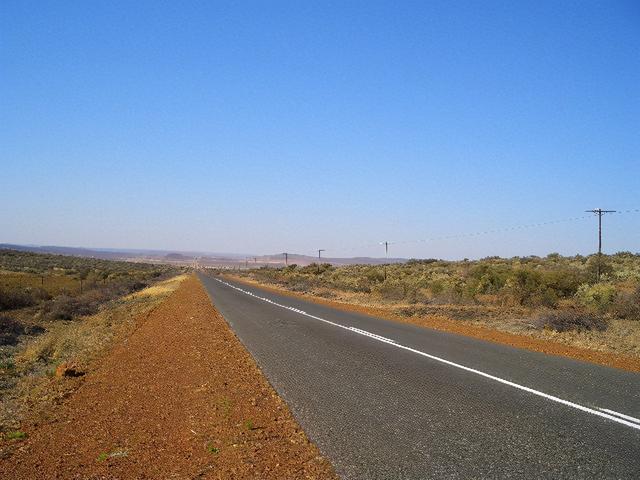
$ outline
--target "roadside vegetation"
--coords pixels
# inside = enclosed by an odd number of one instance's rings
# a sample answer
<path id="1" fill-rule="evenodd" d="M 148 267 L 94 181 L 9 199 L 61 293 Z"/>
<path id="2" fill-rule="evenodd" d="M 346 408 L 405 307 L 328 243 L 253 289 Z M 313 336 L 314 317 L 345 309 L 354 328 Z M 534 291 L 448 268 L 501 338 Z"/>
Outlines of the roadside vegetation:
<path id="1" fill-rule="evenodd" d="M 327 264 L 300 267 L 293 265 L 283 268 L 263 268 L 236 272 L 239 276 L 292 291 L 345 303 L 385 308 L 411 321 L 436 316 L 463 322 L 471 322 L 513 333 L 549 338 L 575 346 L 640 356 L 640 254 L 620 252 L 613 255 L 603 255 L 600 260 L 601 279 L 596 281 L 599 260 L 596 255 L 565 257 L 553 253 L 545 257 L 486 258 L 473 261 L 416 260 L 383 266 L 355 265 L 337 267 Z"/>
<path id="2" fill-rule="evenodd" d="M 79 377 L 93 358 L 118 332 L 120 327 L 131 324 L 135 315 L 151 308 L 175 288 L 173 279 L 182 269 L 161 265 L 110 261 L 97 259 L 40 254 L 10 250 L 0 250 L 0 435 L 16 428 L 25 412 L 65 394 L 63 390 L 48 383 L 54 376 Z"/>

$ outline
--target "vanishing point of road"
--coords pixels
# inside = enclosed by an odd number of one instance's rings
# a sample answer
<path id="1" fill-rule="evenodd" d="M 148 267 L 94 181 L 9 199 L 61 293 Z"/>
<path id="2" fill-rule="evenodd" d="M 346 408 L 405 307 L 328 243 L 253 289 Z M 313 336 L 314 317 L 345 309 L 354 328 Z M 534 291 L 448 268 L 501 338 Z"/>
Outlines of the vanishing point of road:
<path id="1" fill-rule="evenodd" d="M 640 374 L 532 352 L 453 334 L 339 310 L 216 277 L 201 275 L 202 281 L 214 303 L 308 434 L 344 479 L 511 478 L 640 478 Z"/>

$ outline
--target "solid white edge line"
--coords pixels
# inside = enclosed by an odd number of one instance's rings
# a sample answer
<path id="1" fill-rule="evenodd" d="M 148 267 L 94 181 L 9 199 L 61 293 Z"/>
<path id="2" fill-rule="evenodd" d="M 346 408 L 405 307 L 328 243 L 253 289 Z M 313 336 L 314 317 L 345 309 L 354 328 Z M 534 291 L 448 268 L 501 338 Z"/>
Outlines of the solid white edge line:
<path id="1" fill-rule="evenodd" d="M 640 419 L 627 415 L 608 409 L 600 408 L 598 409 L 600 410 L 608 413 L 625 419 L 636 423 L 640 424 Z"/>
<path id="2" fill-rule="evenodd" d="M 515 388 L 570 407 L 593 415 L 598 416 L 635 429 L 640 430 L 640 423 L 635 423 L 626 419 L 631 417 L 615 412 L 615 414 L 608 413 L 613 411 L 602 409 L 598 410 L 574 403 L 546 393 L 510 381 L 445 359 L 437 356 L 433 355 L 399 344 L 392 340 L 364 331 L 359 331 L 352 328 L 310 314 L 298 309 L 277 303 L 267 298 L 259 296 L 253 293 L 240 288 L 217 278 L 215 280 L 245 294 L 282 308 L 286 309 L 354 333 L 362 335 L 372 339 L 416 354 L 475 374 Z"/>

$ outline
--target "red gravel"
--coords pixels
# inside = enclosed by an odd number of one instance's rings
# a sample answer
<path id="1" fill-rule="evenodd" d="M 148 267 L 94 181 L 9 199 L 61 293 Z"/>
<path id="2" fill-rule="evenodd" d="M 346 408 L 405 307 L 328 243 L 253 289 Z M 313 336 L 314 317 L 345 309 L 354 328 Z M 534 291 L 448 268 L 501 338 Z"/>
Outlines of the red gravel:
<path id="1" fill-rule="evenodd" d="M 0 478 L 23 479 L 83 479 L 284 478 L 336 478 L 331 466 L 298 426 L 287 407 L 270 386 L 250 356 L 213 307 L 198 280 L 192 277 L 185 281 L 177 291 L 147 317 L 143 318 L 133 334 L 113 348 L 85 377 L 79 389 L 51 413 L 52 419 L 43 424 L 24 425 L 23 429 L 29 436 L 23 440 L 4 441 L 4 450 L 13 452 L 0 461 Z M 61 382 L 74 380 L 61 378 Z"/>

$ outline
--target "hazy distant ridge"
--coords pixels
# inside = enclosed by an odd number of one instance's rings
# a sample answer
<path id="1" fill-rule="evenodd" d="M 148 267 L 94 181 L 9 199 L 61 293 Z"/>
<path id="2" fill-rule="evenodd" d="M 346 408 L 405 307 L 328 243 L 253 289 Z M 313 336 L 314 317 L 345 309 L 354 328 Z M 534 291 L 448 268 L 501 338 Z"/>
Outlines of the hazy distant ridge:
<path id="1" fill-rule="evenodd" d="M 39 253 L 44 253 L 114 260 L 142 261 L 146 260 L 161 263 L 190 264 L 197 260 L 200 265 L 209 266 L 230 266 L 237 265 L 262 266 L 266 265 L 273 266 L 284 265 L 285 261 L 284 254 L 259 255 L 247 255 L 231 253 L 217 253 L 178 251 L 172 250 L 163 251 L 161 250 L 93 249 L 78 247 L 26 245 L 8 244 L 0 244 L 0 249 L 9 249 Z M 349 258 L 329 257 L 322 257 L 321 262 L 337 265 L 366 264 L 401 263 L 408 260 L 403 258 L 393 258 L 353 257 Z M 318 261 L 318 257 L 296 254 L 288 254 L 288 264 L 307 265 Z"/>

